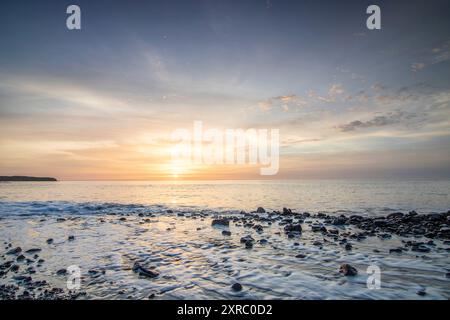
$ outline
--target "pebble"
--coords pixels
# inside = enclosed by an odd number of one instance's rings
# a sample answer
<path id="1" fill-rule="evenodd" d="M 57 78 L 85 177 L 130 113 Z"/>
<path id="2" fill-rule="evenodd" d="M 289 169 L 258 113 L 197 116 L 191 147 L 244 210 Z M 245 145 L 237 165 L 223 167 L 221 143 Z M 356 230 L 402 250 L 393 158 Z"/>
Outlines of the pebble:
<path id="1" fill-rule="evenodd" d="M 213 219 L 211 225 L 213 226 L 217 225 L 222 226 L 229 226 L 229 220 L 224 218 L 222 219 Z"/>
<path id="2" fill-rule="evenodd" d="M 137 262 L 135 262 L 133 266 L 132 270 L 139 275 L 142 276 L 150 278 L 154 278 L 159 276 L 159 273 L 155 271 L 148 269 L 142 266 Z"/>
<path id="3" fill-rule="evenodd" d="M 10 250 L 6 252 L 6 254 L 11 255 L 17 254 L 21 252 L 23 250 L 19 247 L 15 247 L 17 248 L 11 249 Z"/>
<path id="4" fill-rule="evenodd" d="M 234 283 L 231 287 L 232 290 L 236 292 L 238 292 L 242 290 L 243 288 L 241 284 L 239 283 Z"/>
<path id="5" fill-rule="evenodd" d="M 339 272 L 343 274 L 345 276 L 354 276 L 358 274 L 357 269 L 352 266 L 349 264 L 342 264 L 340 267 Z"/>
<path id="6" fill-rule="evenodd" d="M 65 269 L 60 269 L 55 273 L 58 275 L 66 275 L 67 274 L 67 270 Z"/>

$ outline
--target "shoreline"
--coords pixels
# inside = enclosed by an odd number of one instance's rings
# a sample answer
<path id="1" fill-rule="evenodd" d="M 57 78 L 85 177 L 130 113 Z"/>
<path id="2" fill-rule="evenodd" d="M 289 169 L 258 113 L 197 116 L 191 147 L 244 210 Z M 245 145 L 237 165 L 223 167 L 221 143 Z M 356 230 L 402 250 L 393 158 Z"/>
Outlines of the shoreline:
<path id="1" fill-rule="evenodd" d="M 449 283 L 450 273 L 449 257 L 450 247 L 450 212 L 425 214 L 395 212 L 383 217 L 368 217 L 357 215 L 338 215 L 298 213 L 286 208 L 279 211 L 267 212 L 261 207 L 255 211 L 229 214 L 206 212 L 185 212 L 169 210 L 158 213 L 121 213 L 112 212 L 102 215 L 74 215 L 20 216 L 13 219 L 4 218 L 0 220 L 2 247 L 0 263 L 0 299 L 97 299 L 103 297 L 114 299 L 171 299 L 179 297 L 200 298 L 207 292 L 217 299 L 278 298 L 284 299 L 319 298 L 348 299 L 353 298 L 383 299 L 383 292 L 364 288 L 367 267 L 372 260 L 389 270 L 387 277 L 397 274 L 393 279 L 395 286 L 389 289 L 386 298 L 423 298 L 450 299 Z M 67 266 L 76 263 L 83 271 L 81 289 L 73 291 L 64 287 L 68 277 Z M 412 267 L 424 276 L 417 281 L 402 269 Z M 345 293 L 339 286 L 354 286 L 355 293 Z M 289 284 L 299 282 L 306 288 L 301 289 Z M 406 288 L 410 283 L 416 286 L 415 293 Z M 211 276 L 205 277 L 192 269 L 198 269 Z M 261 282 L 261 287 L 251 282 L 257 279 Z M 328 294 L 326 285 L 334 287 Z"/>

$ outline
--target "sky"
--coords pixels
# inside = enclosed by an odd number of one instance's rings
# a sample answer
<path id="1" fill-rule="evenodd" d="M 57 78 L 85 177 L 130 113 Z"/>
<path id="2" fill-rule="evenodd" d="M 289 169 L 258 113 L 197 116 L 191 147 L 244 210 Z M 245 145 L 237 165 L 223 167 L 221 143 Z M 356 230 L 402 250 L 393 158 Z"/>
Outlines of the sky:
<path id="1" fill-rule="evenodd" d="M 62 180 L 258 179 L 399 178 L 450 178 L 450 2 L 446 0 L 418 1 L 284 1 L 280 0 L 240 1 L 197 0 L 131 1 L 27 1 L 1 1 L 0 18 L 0 175 L 52 176 Z M 256 165 L 211 165 L 174 162 L 170 153 L 174 144 L 170 135 L 179 128 L 192 129 L 194 121 L 201 121 L 206 128 L 229 129 L 280 129 L 280 165 L 277 175 L 262 178 Z M 67 30 L 66 7 L 76 3 L 81 9 L 81 30 Z M 371 3 L 381 7 L 381 30 L 368 30 L 366 9 Z"/>

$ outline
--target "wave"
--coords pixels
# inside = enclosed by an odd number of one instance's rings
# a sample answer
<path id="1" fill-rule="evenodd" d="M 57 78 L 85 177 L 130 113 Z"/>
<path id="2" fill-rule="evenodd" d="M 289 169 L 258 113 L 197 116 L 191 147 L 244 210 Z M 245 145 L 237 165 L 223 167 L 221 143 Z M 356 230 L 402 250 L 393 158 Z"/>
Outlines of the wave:
<path id="1" fill-rule="evenodd" d="M 166 212 L 168 208 L 162 205 L 123 204 L 119 203 L 103 203 L 87 202 L 81 203 L 66 201 L 32 201 L 28 202 L 0 202 L 0 216 L 24 216 L 47 215 L 76 215 L 97 214 L 101 215 L 111 213 L 124 214 L 157 213 Z"/>

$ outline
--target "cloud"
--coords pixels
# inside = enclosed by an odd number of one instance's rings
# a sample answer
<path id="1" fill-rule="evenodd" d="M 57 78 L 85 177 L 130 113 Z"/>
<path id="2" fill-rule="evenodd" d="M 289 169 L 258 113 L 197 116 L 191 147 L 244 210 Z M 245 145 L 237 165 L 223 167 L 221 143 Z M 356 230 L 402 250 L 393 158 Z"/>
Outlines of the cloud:
<path id="1" fill-rule="evenodd" d="M 258 106 L 260 110 L 266 112 L 274 108 L 280 109 L 283 111 L 287 112 L 291 110 L 295 110 L 299 108 L 307 105 L 307 101 L 301 97 L 297 95 L 293 94 L 284 95 L 272 97 L 266 100 L 258 102 Z"/>
<path id="2" fill-rule="evenodd" d="M 425 63 L 420 62 L 416 62 L 411 64 L 411 71 L 416 72 L 417 72 L 421 70 L 426 67 Z"/>
<path id="3" fill-rule="evenodd" d="M 342 85 L 338 84 L 333 84 L 330 88 L 328 92 L 329 96 L 334 97 L 340 95 L 344 93 L 344 89 L 343 89 Z"/>
<path id="4" fill-rule="evenodd" d="M 424 61 L 412 63 L 411 67 L 411 71 L 417 72 L 431 65 L 438 64 L 450 60 L 450 41 L 446 41 L 439 46 L 433 48 L 429 50 L 423 55 L 422 60 Z"/>
<path id="5" fill-rule="evenodd" d="M 398 113 L 393 113 L 385 115 L 376 116 L 371 119 L 367 121 L 363 121 L 357 120 L 338 126 L 338 129 L 343 132 L 354 131 L 360 129 L 381 127 L 391 125 L 398 124 L 409 121 L 413 119 L 417 119 L 418 115 L 413 113 L 397 112 Z"/>

